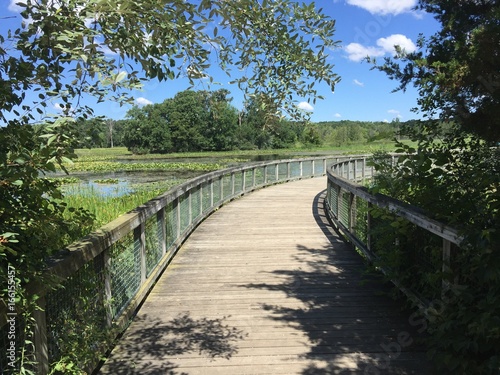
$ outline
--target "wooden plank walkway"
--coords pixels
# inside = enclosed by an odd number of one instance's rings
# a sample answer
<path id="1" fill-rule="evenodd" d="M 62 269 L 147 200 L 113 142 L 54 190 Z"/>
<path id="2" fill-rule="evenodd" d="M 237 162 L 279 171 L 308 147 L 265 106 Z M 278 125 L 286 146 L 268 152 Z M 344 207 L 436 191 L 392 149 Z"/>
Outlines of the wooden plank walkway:
<path id="1" fill-rule="evenodd" d="M 401 305 L 377 291 L 386 290 L 384 286 L 372 280 L 362 285 L 364 267 L 361 257 L 351 248 L 343 243 L 327 225 L 321 206 L 327 178 L 316 178 L 269 187 L 247 195 L 221 208 L 200 225 L 181 249 L 150 294 L 121 340 L 100 370 L 101 374 L 340 374 L 431 374 L 423 351 L 417 342 L 419 334 L 409 324 L 410 312 L 401 310 Z"/>

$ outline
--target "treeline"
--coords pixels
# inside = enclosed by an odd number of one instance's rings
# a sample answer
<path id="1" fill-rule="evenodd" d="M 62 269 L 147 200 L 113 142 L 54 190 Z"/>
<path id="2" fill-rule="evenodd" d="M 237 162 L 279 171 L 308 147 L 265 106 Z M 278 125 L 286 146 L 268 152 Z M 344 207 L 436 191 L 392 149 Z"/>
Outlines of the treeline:
<path id="1" fill-rule="evenodd" d="M 78 122 L 75 131 L 79 147 L 104 147 L 125 146 L 135 154 L 210 151 L 282 148 L 304 145 L 317 145 L 342 146 L 350 143 L 373 142 L 379 140 L 391 140 L 398 136 L 400 129 L 413 125 L 416 120 L 403 123 L 398 121 L 390 122 L 337 121 L 314 123 L 307 123 L 285 120 L 275 115 L 276 111 L 262 100 L 256 99 L 247 102 L 243 110 L 238 110 L 232 105 L 229 91 L 222 89 L 215 91 L 198 91 L 186 90 L 163 102 L 130 109 L 123 120 L 113 120 L 102 118 L 94 118 Z"/>

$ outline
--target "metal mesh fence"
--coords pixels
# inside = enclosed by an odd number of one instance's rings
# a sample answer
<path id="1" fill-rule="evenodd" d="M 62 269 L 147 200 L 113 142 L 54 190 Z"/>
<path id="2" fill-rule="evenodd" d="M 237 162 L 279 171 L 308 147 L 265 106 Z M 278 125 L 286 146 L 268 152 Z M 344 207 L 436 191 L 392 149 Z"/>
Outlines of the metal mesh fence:
<path id="1" fill-rule="evenodd" d="M 265 177 L 265 168 L 263 167 L 259 167 L 255 169 L 255 185 L 258 186 L 264 185 Z"/>
<path id="2" fill-rule="evenodd" d="M 414 216 L 409 212 L 405 214 L 399 214 L 397 208 L 380 208 L 375 204 L 370 204 L 362 197 L 357 195 L 357 187 L 349 188 L 339 188 L 344 182 L 336 183 L 334 178 L 329 179 L 327 190 L 327 198 L 330 209 L 329 213 L 345 227 L 356 240 L 356 243 L 376 256 L 376 263 L 383 268 L 392 279 L 396 280 L 421 301 L 439 298 L 442 291 L 443 281 L 443 259 L 445 252 L 445 243 L 450 244 L 450 240 L 439 233 L 433 234 L 428 219 Z M 332 169 L 336 175 L 359 182 L 372 176 L 373 172 L 371 166 L 366 166 L 366 158 L 344 162 L 338 164 Z M 453 269 L 453 256 L 449 262 Z M 386 202 L 382 201 L 380 207 L 385 207 Z M 400 206 L 404 213 L 406 208 Z"/>
<path id="3" fill-rule="evenodd" d="M 213 189 L 213 201 L 214 205 L 217 204 L 222 201 L 221 190 L 221 180 L 219 179 L 212 181 Z"/>
<path id="4" fill-rule="evenodd" d="M 244 184 L 244 171 L 241 171 L 235 174 L 235 194 L 239 194 L 243 192 L 245 187 Z"/>
<path id="5" fill-rule="evenodd" d="M 201 203 L 203 208 L 203 212 L 204 214 L 210 211 L 211 209 L 211 184 L 209 183 L 204 183 L 201 188 L 202 192 Z"/>
<path id="6" fill-rule="evenodd" d="M 165 208 L 165 213 L 166 221 L 165 219 L 166 232 L 167 236 L 166 245 L 167 249 L 171 247 L 176 240 L 178 231 L 177 208 L 177 200 L 169 204 Z"/>
<path id="7" fill-rule="evenodd" d="M 163 254 L 163 250 L 162 245 L 164 240 L 163 235 L 163 229 L 155 214 L 155 216 L 150 217 L 146 222 L 145 227 L 146 251 L 146 268 L 147 276 L 149 276 L 151 272 L 156 266 L 161 258 Z"/>
<path id="8" fill-rule="evenodd" d="M 222 180 L 223 188 L 223 199 L 225 200 L 232 196 L 232 179 L 231 175 L 225 175 Z"/>
<path id="9" fill-rule="evenodd" d="M 180 232 L 183 233 L 187 228 L 190 224 L 190 216 L 189 197 L 187 193 L 180 197 L 179 196 L 180 214 Z"/>
<path id="10" fill-rule="evenodd" d="M 300 177 L 301 168 L 300 170 L 301 164 L 298 162 L 291 162 L 290 165 L 290 177 L 294 178 L 296 177 Z"/>
<path id="11" fill-rule="evenodd" d="M 289 174 L 288 172 L 289 168 L 289 163 L 283 163 L 278 165 L 279 173 L 279 180 L 282 181 L 287 179 Z"/>
<path id="12" fill-rule="evenodd" d="M 62 356 L 75 355 L 82 363 L 91 363 L 99 360 L 99 355 L 94 348 L 102 346 L 106 341 L 107 311 L 104 282 L 105 278 L 103 253 L 96 258 L 82 267 L 77 272 L 67 279 L 55 290 L 49 292 L 46 296 L 46 320 L 48 336 L 48 347 L 49 363 L 57 362 Z"/>
<path id="13" fill-rule="evenodd" d="M 252 187 L 253 186 L 254 170 L 246 170 L 245 172 L 244 170 L 245 180 L 245 190 L 250 190 Z"/>
<path id="14" fill-rule="evenodd" d="M 109 268 L 111 283 L 112 295 L 111 308 L 113 317 L 117 316 L 128 304 L 139 288 L 141 280 L 140 261 L 140 244 L 139 240 L 134 240 L 133 232 L 130 232 L 122 239 L 116 243 L 110 248 L 110 252 L 112 260 Z"/>
<path id="15" fill-rule="evenodd" d="M 302 175 L 305 176 L 309 176 L 313 175 L 313 162 L 311 161 L 305 161 L 301 163 L 302 165 Z"/>
<path id="16" fill-rule="evenodd" d="M 201 207 L 202 202 L 201 191 L 200 187 L 198 187 L 191 190 L 191 212 L 192 222 L 193 222 L 199 218 L 202 214 L 202 205 Z"/>
<path id="17" fill-rule="evenodd" d="M 324 169 L 324 164 L 322 160 L 317 160 L 313 161 L 314 166 L 313 169 L 313 173 L 316 177 L 317 176 L 324 174 L 326 172 Z"/>
<path id="18" fill-rule="evenodd" d="M 339 211 L 339 221 L 347 228 L 349 228 L 350 224 L 349 206 L 349 202 L 350 198 L 349 193 L 341 191 L 341 195 Z"/>

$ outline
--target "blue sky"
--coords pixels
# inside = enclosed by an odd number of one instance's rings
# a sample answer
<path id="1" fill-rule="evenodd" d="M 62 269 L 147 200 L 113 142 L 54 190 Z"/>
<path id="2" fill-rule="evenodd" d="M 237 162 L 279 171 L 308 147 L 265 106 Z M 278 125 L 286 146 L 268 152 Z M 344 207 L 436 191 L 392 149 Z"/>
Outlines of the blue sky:
<path id="1" fill-rule="evenodd" d="M 337 86 L 333 94 L 327 85 L 318 85 L 319 94 L 324 96 L 325 100 L 318 100 L 314 106 L 307 104 L 307 98 L 297 98 L 299 103 L 310 111 L 312 121 L 360 120 L 365 121 L 391 121 L 398 117 L 401 121 L 422 117 L 410 111 L 416 104 L 417 93 L 415 89 L 394 93 L 390 92 L 397 86 L 397 82 L 389 80 L 385 74 L 374 70 L 370 70 L 371 66 L 361 59 L 368 55 L 381 59 L 392 54 L 394 44 L 398 44 L 408 50 L 414 49 L 419 33 L 430 36 L 438 30 L 439 26 L 432 15 L 411 10 L 418 0 L 318 0 L 315 4 L 336 21 L 335 39 L 340 41 L 339 48 L 330 52 L 330 58 L 335 67 L 335 72 L 341 77 L 341 81 Z M 138 104 L 159 103 L 190 87 L 186 80 L 173 80 L 164 82 L 151 81 L 146 83 L 142 91 L 132 92 Z M 97 115 L 103 115 L 116 119 L 123 119 L 129 107 L 121 107 L 114 103 L 107 103 L 96 105 L 90 101 Z M 229 80 L 226 75 L 214 73 L 214 80 L 221 83 L 210 89 L 226 88 L 230 90 L 234 99 L 233 104 L 238 108 L 242 108 L 243 96 L 236 87 L 228 85 Z M 2 4 L 0 11 L 0 17 L 16 16 L 18 12 L 14 3 L 20 0 L 0 0 Z M 6 29 L 15 29 L 20 21 L 20 17 L 0 20 L 0 33 L 6 35 Z M 53 111 L 57 111 L 58 103 L 53 103 Z M 207 88 L 201 85 L 195 89 Z"/>

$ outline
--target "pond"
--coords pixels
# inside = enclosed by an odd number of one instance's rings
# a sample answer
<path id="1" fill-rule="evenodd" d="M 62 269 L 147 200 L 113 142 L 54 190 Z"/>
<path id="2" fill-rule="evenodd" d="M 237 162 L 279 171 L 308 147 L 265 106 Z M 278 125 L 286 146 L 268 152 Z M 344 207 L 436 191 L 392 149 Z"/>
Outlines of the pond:
<path id="1" fill-rule="evenodd" d="M 148 189 L 148 184 L 161 183 L 171 186 L 174 181 L 180 183 L 206 173 L 205 171 L 190 171 L 186 170 L 168 171 L 155 170 L 153 171 L 124 171 L 102 172 L 71 172 L 69 177 L 79 178 L 80 182 L 71 184 L 63 185 L 63 191 L 67 194 L 73 194 L 96 195 L 108 197 L 114 197 L 121 196 L 135 192 L 138 189 Z M 325 153 L 297 152 L 299 153 L 286 155 L 280 154 L 244 155 L 218 156 L 211 157 L 161 158 L 140 159 L 141 163 L 157 162 L 168 163 L 217 163 L 227 167 L 237 166 L 245 163 L 314 156 L 320 155 Z M 128 164 L 137 162 L 137 159 L 119 158 L 114 160 L 119 163 Z M 59 173 L 50 175 L 49 177 L 65 177 L 65 173 Z"/>

